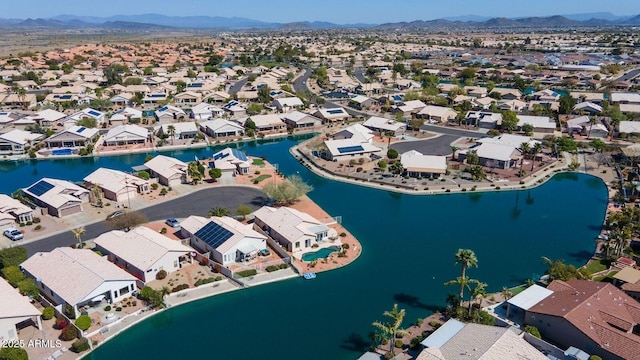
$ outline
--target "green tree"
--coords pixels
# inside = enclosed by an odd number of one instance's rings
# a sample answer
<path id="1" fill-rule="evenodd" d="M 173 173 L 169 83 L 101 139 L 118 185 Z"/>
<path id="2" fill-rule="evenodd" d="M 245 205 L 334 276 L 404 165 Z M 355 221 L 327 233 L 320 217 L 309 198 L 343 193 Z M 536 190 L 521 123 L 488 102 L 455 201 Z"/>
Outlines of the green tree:
<path id="1" fill-rule="evenodd" d="M 469 249 L 458 249 L 454 256 L 455 259 L 454 264 L 461 266 L 461 278 L 466 278 L 466 272 L 468 268 L 476 267 L 477 269 L 478 264 L 478 260 L 475 252 Z M 463 292 L 464 289 L 463 286 L 460 286 L 459 297 L 461 300 L 464 299 Z"/>
<path id="2" fill-rule="evenodd" d="M 27 351 L 23 348 L 17 347 L 10 347 L 9 346 L 0 348 L 0 360 L 28 360 L 28 355 Z"/>
<path id="3" fill-rule="evenodd" d="M 377 164 L 380 169 L 384 169 L 383 170 L 387 168 L 387 162 L 385 160 L 381 160 L 377 162 L 379 163 Z"/>
<path id="4" fill-rule="evenodd" d="M 187 85 L 184 81 L 180 80 L 179 80 L 175 82 L 176 89 L 176 93 L 180 93 L 184 92 L 187 86 Z"/>
<path id="5" fill-rule="evenodd" d="M 2 275 L 8 283 L 15 287 L 17 287 L 19 282 L 23 280 L 24 280 L 25 276 L 24 275 L 18 266 L 14 265 L 10 266 L 9 266 L 2 269 Z"/>
<path id="6" fill-rule="evenodd" d="M 189 177 L 190 177 L 193 184 L 198 184 L 203 179 L 203 175 L 200 170 L 199 167 L 199 163 L 195 161 L 193 161 L 188 163 L 188 165 L 187 172 Z"/>
<path id="7" fill-rule="evenodd" d="M 222 207 L 216 207 L 211 209 L 210 209 L 207 215 L 209 217 L 221 217 L 230 215 L 230 211 L 228 208 Z"/>
<path id="8" fill-rule="evenodd" d="M 547 257 L 543 257 L 542 260 L 549 267 L 544 273 L 548 274 L 551 280 L 561 280 L 566 281 L 572 279 L 588 279 L 588 274 L 586 274 L 582 271 L 578 269 L 573 265 L 569 265 L 565 264 L 563 260 L 559 260 L 553 261 Z"/>
<path id="9" fill-rule="evenodd" d="M 607 146 L 605 142 L 602 140 L 598 138 L 594 139 L 588 144 L 597 152 L 600 153 L 603 153 Z"/>
<path id="10" fill-rule="evenodd" d="M 264 104 L 270 102 L 271 100 L 271 96 L 270 94 L 271 90 L 268 86 L 264 86 L 258 89 L 258 101 Z"/>
<path id="11" fill-rule="evenodd" d="M 73 234 L 75 239 L 79 246 L 81 246 L 82 242 L 82 235 L 83 237 L 86 232 L 86 229 L 83 227 L 80 227 L 76 228 L 71 230 L 71 231 Z"/>
<path id="12" fill-rule="evenodd" d="M 537 327 L 531 325 L 527 325 L 524 330 L 525 332 L 530 334 L 535 337 L 539 339 L 541 339 L 541 335 Z"/>
<path id="13" fill-rule="evenodd" d="M 389 149 L 387 152 L 387 157 L 390 159 L 397 159 L 399 155 L 397 150 L 393 149 Z"/>
<path id="14" fill-rule="evenodd" d="M 247 215 L 251 214 L 253 211 L 253 209 L 247 205 L 242 204 L 244 205 L 239 205 L 239 206 L 236 211 L 236 214 L 242 216 L 243 216 L 243 220 L 246 220 Z"/>
<path id="15" fill-rule="evenodd" d="M 470 150 L 467 152 L 466 159 L 467 164 L 472 165 L 479 165 L 479 157 L 477 153 L 477 150 Z"/>
<path id="16" fill-rule="evenodd" d="M 502 112 L 503 119 L 501 124 L 501 128 L 509 133 L 514 132 L 517 128 L 518 120 L 517 115 L 515 112 L 510 110 L 507 110 Z"/>
<path id="17" fill-rule="evenodd" d="M 281 203 L 292 204 L 300 197 L 305 195 L 313 189 L 313 187 L 305 183 L 300 176 L 294 175 L 289 178 L 289 181 L 284 181 L 276 184 L 275 180 L 266 184 L 263 190 L 269 197 L 273 198 L 276 202 Z"/>
<path id="18" fill-rule="evenodd" d="M 575 105 L 576 105 L 576 101 L 574 98 L 569 95 L 564 95 L 560 97 L 559 102 L 559 113 L 562 114 L 571 114 Z"/>
<path id="19" fill-rule="evenodd" d="M 521 153 L 522 154 L 522 158 L 520 160 L 520 170 L 522 170 L 523 162 L 525 157 L 530 153 L 531 149 L 530 144 L 527 142 L 523 142 L 518 149 Z"/>
<path id="20" fill-rule="evenodd" d="M 531 136 L 532 135 L 534 130 L 534 126 L 530 124 L 526 123 L 521 127 L 521 129 L 527 136 Z"/>
<path id="21" fill-rule="evenodd" d="M 167 127 L 167 134 L 171 139 L 172 146 L 174 143 L 174 141 L 176 130 L 175 126 L 173 124 L 169 124 Z"/>
<path id="22" fill-rule="evenodd" d="M 26 248 L 19 246 L 7 248 L 0 250 L 0 269 L 11 266 L 18 266 L 28 258 Z"/>
<path id="23" fill-rule="evenodd" d="M 140 292 L 140 297 L 155 308 L 158 308 L 162 306 L 163 302 L 163 295 L 159 292 L 148 286 L 145 286 Z"/>
<path id="24" fill-rule="evenodd" d="M 128 86 L 131 85 L 141 85 L 142 83 L 142 79 L 140 78 L 134 77 L 130 77 L 124 80 L 124 85 Z"/>
<path id="25" fill-rule="evenodd" d="M 220 169 L 216 168 L 211 168 L 208 173 L 212 180 L 215 181 L 222 176 L 222 172 Z"/>
<path id="26" fill-rule="evenodd" d="M 467 67 L 460 72 L 460 76 L 463 80 L 463 81 L 475 79 L 477 72 L 475 68 L 471 67 Z"/>
<path id="27" fill-rule="evenodd" d="M 486 174 L 482 166 L 478 165 L 473 165 L 475 166 L 470 167 L 469 172 L 470 173 L 473 180 L 477 180 L 477 181 L 481 180 L 486 179 Z"/>
<path id="28" fill-rule="evenodd" d="M 248 115 L 256 115 L 261 113 L 263 109 L 263 107 L 261 104 L 257 103 L 250 103 L 246 111 Z M 255 123 L 253 129 L 255 130 Z M 247 122 L 251 120 L 249 119 L 248 119 Z M 246 127 L 246 122 L 245 125 Z"/>
<path id="29" fill-rule="evenodd" d="M 26 278 L 18 282 L 18 288 L 21 294 L 25 296 L 29 296 L 33 298 L 36 298 L 39 294 L 39 290 L 37 285 L 33 279 L 29 278 Z"/>
<path id="30" fill-rule="evenodd" d="M 142 170 L 138 172 L 137 171 L 136 176 L 144 180 L 148 180 L 150 179 L 150 175 L 148 171 L 144 170 Z"/>
<path id="31" fill-rule="evenodd" d="M 77 121 L 75 125 L 80 126 L 88 128 L 96 128 L 97 126 L 97 120 L 93 118 L 87 117 L 83 117 L 83 118 Z"/>
<path id="32" fill-rule="evenodd" d="M 462 277 L 463 276 L 459 276 L 452 280 L 448 281 L 443 284 L 446 286 L 450 286 L 454 285 L 459 287 L 460 296 L 457 297 L 458 301 L 459 299 L 458 307 L 461 307 L 464 299 L 463 297 L 464 291 L 465 288 L 469 290 L 470 288 L 470 278 L 466 276 Z"/>
<path id="33" fill-rule="evenodd" d="M 394 305 L 391 311 L 384 311 L 383 316 L 389 319 L 383 322 L 377 321 L 371 324 L 380 332 L 382 337 L 388 340 L 389 344 L 389 352 L 394 355 L 394 342 L 397 336 L 403 336 L 407 334 L 407 332 L 401 328 L 402 323 L 406 314 L 404 309 L 399 309 L 397 304 Z"/>
<path id="34" fill-rule="evenodd" d="M 537 154 L 541 152 L 542 150 L 542 144 L 538 142 L 537 141 L 531 149 L 530 152 L 532 156 L 532 164 L 531 171 L 533 171 L 534 170 L 535 162 Z"/>
<path id="35" fill-rule="evenodd" d="M 125 230 L 127 231 L 135 227 L 148 222 L 148 218 L 142 213 L 138 211 L 130 211 L 122 215 L 114 217 L 108 220 L 107 221 L 107 225 L 116 230 Z"/>

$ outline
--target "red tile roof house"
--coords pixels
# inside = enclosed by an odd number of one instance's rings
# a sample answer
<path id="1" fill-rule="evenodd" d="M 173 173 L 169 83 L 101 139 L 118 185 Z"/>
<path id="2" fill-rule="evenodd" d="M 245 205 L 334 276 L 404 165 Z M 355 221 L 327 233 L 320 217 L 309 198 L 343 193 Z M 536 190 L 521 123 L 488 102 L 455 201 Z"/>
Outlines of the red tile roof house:
<path id="1" fill-rule="evenodd" d="M 588 353 L 598 355 L 605 359 L 624 359 L 629 360 L 640 359 L 640 304 L 635 300 L 611 284 L 574 279 L 567 281 L 554 280 L 547 288 L 553 292 L 525 311 L 525 324 L 536 326 L 544 338 L 565 348 L 572 346 L 580 348 Z"/>

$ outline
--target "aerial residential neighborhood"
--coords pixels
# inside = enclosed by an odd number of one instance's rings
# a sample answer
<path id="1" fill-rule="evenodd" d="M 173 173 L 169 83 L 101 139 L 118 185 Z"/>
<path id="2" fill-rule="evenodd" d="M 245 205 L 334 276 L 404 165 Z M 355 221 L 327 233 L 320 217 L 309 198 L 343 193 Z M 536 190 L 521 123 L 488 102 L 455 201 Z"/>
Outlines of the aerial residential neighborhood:
<path id="1" fill-rule="evenodd" d="M 40 0 L 30 0 L 0 11 L 0 215 L 0 359 L 202 358 L 203 344 L 220 358 L 351 359 L 558 359 L 565 360 L 640 359 L 640 36 L 637 4 L 539 0 L 537 4 L 462 1 L 458 4 L 320 2 L 316 4 L 296 3 L 198 4 L 194 1 L 117 4 L 63 2 L 55 7 Z"/>

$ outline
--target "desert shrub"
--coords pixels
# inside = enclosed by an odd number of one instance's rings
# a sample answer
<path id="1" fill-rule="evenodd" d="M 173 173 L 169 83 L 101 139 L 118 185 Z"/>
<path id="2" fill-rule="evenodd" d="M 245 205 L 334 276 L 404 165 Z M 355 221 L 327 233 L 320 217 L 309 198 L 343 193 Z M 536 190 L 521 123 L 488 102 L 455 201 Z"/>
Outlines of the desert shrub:
<path id="1" fill-rule="evenodd" d="M 421 341 L 422 341 L 421 337 L 417 336 L 413 338 L 412 338 L 410 342 L 410 348 L 413 350 L 415 350 L 419 348 L 420 346 Z"/>
<path id="2" fill-rule="evenodd" d="M 271 265 L 266 268 L 267 273 L 268 272 L 271 272 L 276 271 L 280 269 L 280 267 L 276 265 Z"/>
<path id="3" fill-rule="evenodd" d="M 89 344 L 88 339 L 83 337 L 73 342 L 72 346 L 72 350 L 77 353 L 79 353 L 87 350 L 90 348 Z"/>
<path id="4" fill-rule="evenodd" d="M 257 274 L 257 271 L 254 269 L 247 269 L 249 270 L 245 270 L 237 272 L 238 277 L 246 277 L 253 276 Z"/>
<path id="5" fill-rule="evenodd" d="M 157 190 L 159 186 L 157 183 L 153 183 L 152 182 L 151 187 L 153 190 Z"/>
<path id="6" fill-rule="evenodd" d="M 342 244 L 342 248 L 345 249 L 349 249 L 350 245 L 349 247 L 349 244 L 344 243 L 346 244 Z"/>
<path id="7" fill-rule="evenodd" d="M 59 329 L 63 329 L 67 326 L 67 322 L 65 318 L 63 317 L 57 317 L 54 326 L 54 328 Z"/>
<path id="8" fill-rule="evenodd" d="M 537 327 L 531 325 L 527 325 L 524 330 L 526 332 L 537 338 L 541 339 L 541 335 Z"/>
<path id="9" fill-rule="evenodd" d="M 6 279 L 8 283 L 15 287 L 17 287 L 19 282 L 20 282 L 26 278 L 18 266 L 12 265 L 13 266 L 9 266 L 2 269 L 2 276 Z"/>
<path id="10" fill-rule="evenodd" d="M 110 305 L 107 305 L 104 309 L 104 311 L 110 311 L 112 309 Z"/>
<path id="11" fill-rule="evenodd" d="M 341 237 L 345 237 L 348 235 L 344 232 L 342 232 L 338 235 Z"/>
<path id="12" fill-rule="evenodd" d="M 188 284 L 181 284 L 171 289 L 172 292 L 176 292 L 190 288 Z"/>
<path id="13" fill-rule="evenodd" d="M 160 230 L 160 234 L 165 234 L 167 233 L 167 229 L 168 228 L 164 227 Z"/>
<path id="14" fill-rule="evenodd" d="M 403 347 L 403 343 L 402 340 L 398 339 L 397 341 L 396 339 L 394 344 L 396 348 L 401 348 Z"/>
<path id="15" fill-rule="evenodd" d="M 34 230 L 41 230 L 42 228 L 42 226 L 40 225 L 36 225 L 34 228 Z"/>
<path id="16" fill-rule="evenodd" d="M 28 360 L 28 355 L 27 351 L 23 348 L 15 346 L 15 347 L 8 346 L 0 348 L 0 359 L 15 360 Z"/>
<path id="17" fill-rule="evenodd" d="M 53 307 L 47 307 L 43 309 L 43 311 L 42 316 L 43 320 L 47 320 L 52 319 L 55 315 L 55 311 Z"/>
<path id="18" fill-rule="evenodd" d="M 68 341 L 76 339 L 78 333 L 76 327 L 70 324 L 67 324 L 62 331 L 60 337 L 61 340 Z"/>
<path id="19" fill-rule="evenodd" d="M 160 270 L 156 275 L 156 279 L 159 280 L 165 279 L 167 275 L 167 272 L 164 270 Z"/>
<path id="20" fill-rule="evenodd" d="M 212 277 L 208 277 L 210 278 L 205 278 L 197 280 L 194 285 L 197 287 L 206 284 L 211 283 L 217 281 Z"/>
<path id="21" fill-rule="evenodd" d="M 91 325 L 91 318 L 87 315 L 82 315 L 78 317 L 79 318 L 75 321 L 75 325 L 81 330 L 87 330 Z"/>
<path id="22" fill-rule="evenodd" d="M 41 218 L 37 217 L 34 217 L 32 221 L 33 221 L 34 224 L 37 224 L 41 222 Z"/>
<path id="23" fill-rule="evenodd" d="M 115 311 L 118 312 L 122 311 L 122 307 L 116 307 Z"/>

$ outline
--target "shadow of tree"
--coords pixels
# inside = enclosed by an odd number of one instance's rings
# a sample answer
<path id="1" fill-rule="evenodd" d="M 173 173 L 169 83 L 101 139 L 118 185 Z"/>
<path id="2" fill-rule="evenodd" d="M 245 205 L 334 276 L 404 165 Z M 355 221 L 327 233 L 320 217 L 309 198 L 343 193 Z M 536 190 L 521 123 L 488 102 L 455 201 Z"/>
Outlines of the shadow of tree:
<path id="1" fill-rule="evenodd" d="M 361 353 L 368 351 L 371 347 L 371 341 L 360 334 L 354 332 L 350 334 L 347 338 L 342 341 L 341 347 L 348 350 Z"/>
<path id="2" fill-rule="evenodd" d="M 417 308 L 424 309 L 434 312 L 441 310 L 442 306 L 430 304 L 425 304 L 420 301 L 418 297 L 408 294 L 402 293 L 398 293 L 393 296 L 394 300 L 399 303 L 413 308 Z"/>

